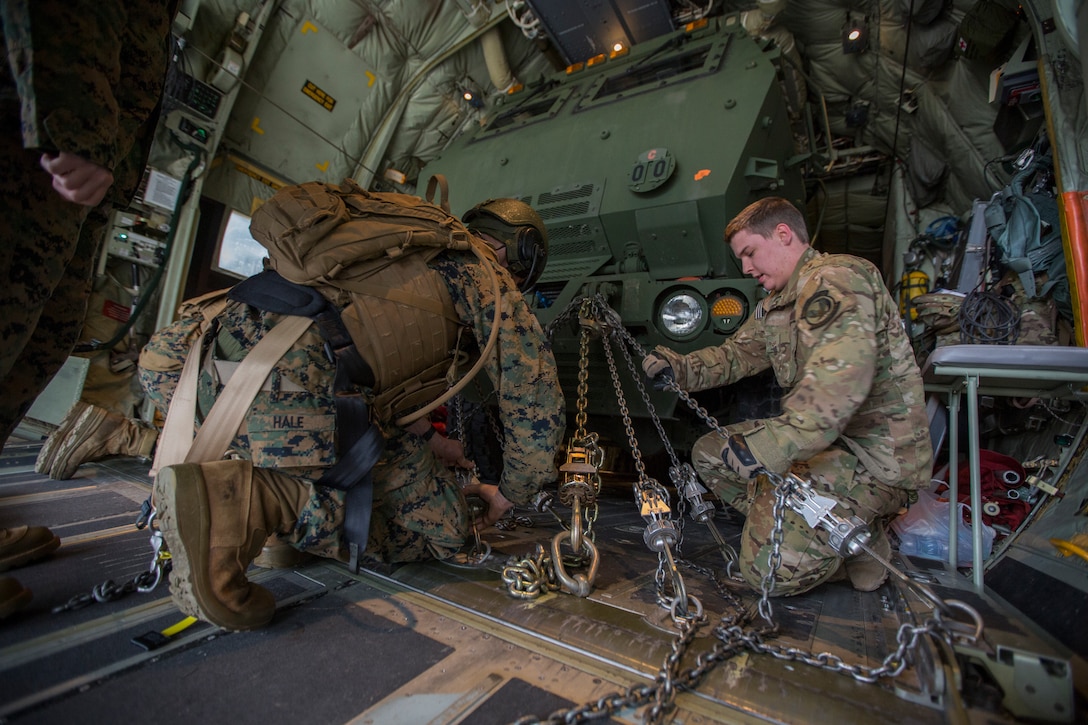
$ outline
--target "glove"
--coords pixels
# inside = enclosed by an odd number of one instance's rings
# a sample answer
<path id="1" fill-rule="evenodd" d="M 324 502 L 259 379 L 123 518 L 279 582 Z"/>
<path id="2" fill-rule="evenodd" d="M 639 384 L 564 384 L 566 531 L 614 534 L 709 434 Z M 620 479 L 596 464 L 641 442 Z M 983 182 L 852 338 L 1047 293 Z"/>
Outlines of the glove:
<path id="1" fill-rule="evenodd" d="M 751 479 L 764 470 L 763 465 L 757 460 L 748 447 L 743 436 L 739 433 L 732 435 L 727 439 L 727 443 L 722 452 L 722 458 L 726 465 L 742 478 Z"/>
<path id="2" fill-rule="evenodd" d="M 674 379 L 674 371 L 668 360 L 663 356 L 656 352 L 652 351 L 645 356 L 642 364 L 644 372 L 648 378 L 652 380 L 652 387 L 656 390 L 664 390 L 667 383 Z"/>

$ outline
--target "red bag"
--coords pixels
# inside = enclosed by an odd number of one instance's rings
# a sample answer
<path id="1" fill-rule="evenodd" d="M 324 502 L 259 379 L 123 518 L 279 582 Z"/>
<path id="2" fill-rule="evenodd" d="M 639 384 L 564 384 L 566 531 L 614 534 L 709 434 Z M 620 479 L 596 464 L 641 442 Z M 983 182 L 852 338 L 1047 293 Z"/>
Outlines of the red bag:
<path id="1" fill-rule="evenodd" d="M 981 513 L 982 521 L 991 526 L 996 526 L 1000 536 L 1004 528 L 1015 532 L 1033 507 L 1021 494 L 1019 488 L 1028 486 L 1024 469 L 1016 459 L 988 450 L 980 450 L 980 479 L 981 497 L 984 509 Z M 958 471 L 958 501 L 970 505 L 970 469 L 968 461 L 961 461 Z M 947 494 L 948 486 L 943 484 L 934 491 L 939 494 Z M 989 514 L 984 510 L 998 506 L 999 514 Z"/>

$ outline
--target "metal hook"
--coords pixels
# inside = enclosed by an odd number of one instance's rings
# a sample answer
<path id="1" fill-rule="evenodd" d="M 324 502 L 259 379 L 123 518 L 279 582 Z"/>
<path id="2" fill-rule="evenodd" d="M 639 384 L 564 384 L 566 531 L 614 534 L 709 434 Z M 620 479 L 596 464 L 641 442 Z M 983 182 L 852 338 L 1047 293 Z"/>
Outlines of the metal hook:
<path id="1" fill-rule="evenodd" d="M 582 548 L 589 556 L 589 570 L 587 574 L 576 573 L 573 577 L 566 572 L 560 551 L 561 544 L 572 538 L 565 532 L 560 532 L 553 538 L 551 547 L 553 567 L 557 578 L 569 592 L 581 597 L 586 597 L 591 593 L 593 583 L 596 579 L 599 562 L 598 550 L 592 540 L 587 537 L 582 538 Z"/>
<path id="2" fill-rule="evenodd" d="M 974 629 L 973 633 L 968 635 L 960 635 L 970 644 L 975 644 L 982 636 L 984 628 L 984 624 L 981 616 L 977 610 L 961 600 L 949 599 L 943 602 L 948 610 L 958 610 L 965 613 L 973 620 L 972 624 Z M 946 624 L 942 621 L 941 608 L 933 609 L 933 615 L 934 619 L 939 625 L 943 626 Z M 961 625 L 966 623 L 960 622 Z"/>

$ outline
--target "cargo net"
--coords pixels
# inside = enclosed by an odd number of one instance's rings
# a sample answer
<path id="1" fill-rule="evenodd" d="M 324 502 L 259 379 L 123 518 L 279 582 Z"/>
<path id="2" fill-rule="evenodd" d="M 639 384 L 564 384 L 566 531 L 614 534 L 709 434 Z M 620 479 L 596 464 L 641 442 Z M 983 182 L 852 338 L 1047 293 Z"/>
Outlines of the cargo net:
<path id="1" fill-rule="evenodd" d="M 681 538 L 683 508 L 711 531 L 723 558 L 726 577 L 733 585 L 744 581 L 736 574 L 738 555 L 714 526 L 714 508 L 690 463 L 681 463 L 646 390 L 640 363 L 646 353 L 600 294 L 576 299 L 545 329 L 549 339 L 560 325 L 575 324 L 580 328 L 580 351 L 574 435 L 561 471 L 558 499 L 572 510 L 569 527 L 553 509 L 554 498 L 549 492 L 537 496 L 536 509 L 551 512 L 565 527 L 551 542 L 550 550 L 538 544 L 535 554 L 507 561 L 502 577 L 512 597 L 531 599 L 553 590 L 584 597 L 591 593 L 601 557 L 593 542 L 592 527 L 600 485 L 599 468 L 603 459 L 596 434 L 587 430 L 588 352 L 590 337 L 600 337 L 637 474 L 633 487 L 635 504 L 646 523 L 643 539 L 648 548 L 658 554 L 658 567 L 654 578 L 658 604 L 668 610 L 678 634 L 652 684 L 636 685 L 582 706 L 553 712 L 543 719 L 531 715 L 516 722 L 580 722 L 609 716 L 621 710 L 642 708 L 645 723 L 666 722 L 675 709 L 676 688 L 695 689 L 703 677 L 718 664 L 748 650 L 845 674 L 865 684 L 899 676 L 914 658 L 913 652 L 927 636 L 953 645 L 958 651 L 975 652 L 982 643 L 983 625 L 979 612 L 962 601 L 941 599 L 929 587 L 910 578 L 869 548 L 870 532 L 861 519 L 840 517 L 833 512 L 835 501 L 817 493 L 808 481 L 790 473 L 784 476 L 761 470 L 775 485 L 773 544 L 767 571 L 760 584 L 758 607 L 747 606 L 707 568 L 682 560 L 674 553 Z M 844 557 L 866 551 L 933 608 L 921 624 L 903 623 L 896 634 L 897 645 L 876 668 L 849 663 L 831 652 L 814 653 L 769 642 L 779 633 L 771 600 L 780 563 L 785 508 L 799 512 L 810 526 L 828 531 L 830 541 Z M 680 496 L 680 517 L 674 516 L 668 489 L 647 474 L 621 383 L 616 346 L 670 458 L 669 478 Z M 681 567 L 709 576 L 729 608 L 712 631 L 717 642 L 689 668 L 681 668 L 684 653 L 708 619 L 701 602 L 687 591 Z M 715 418 L 670 379 L 664 389 L 678 395 L 710 428 L 727 437 Z"/>

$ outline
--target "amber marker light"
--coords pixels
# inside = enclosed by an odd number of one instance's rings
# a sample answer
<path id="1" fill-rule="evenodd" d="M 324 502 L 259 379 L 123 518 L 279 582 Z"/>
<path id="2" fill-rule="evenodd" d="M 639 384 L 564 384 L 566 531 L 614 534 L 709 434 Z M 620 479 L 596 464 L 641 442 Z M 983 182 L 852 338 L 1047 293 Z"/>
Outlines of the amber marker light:
<path id="1" fill-rule="evenodd" d="M 724 333 L 730 333 L 737 329 L 744 319 L 747 308 L 746 301 L 734 292 L 728 291 L 714 299 L 710 305 L 710 317 L 716 329 Z"/>
<path id="2" fill-rule="evenodd" d="M 729 296 L 724 296 L 715 301 L 711 309 L 711 313 L 716 317 L 722 317 L 739 315 L 743 313 L 743 305 L 737 298 Z"/>
<path id="3" fill-rule="evenodd" d="M 694 175 L 694 181 L 700 181 L 710 175 L 711 171 L 708 169 L 699 169 Z"/>

